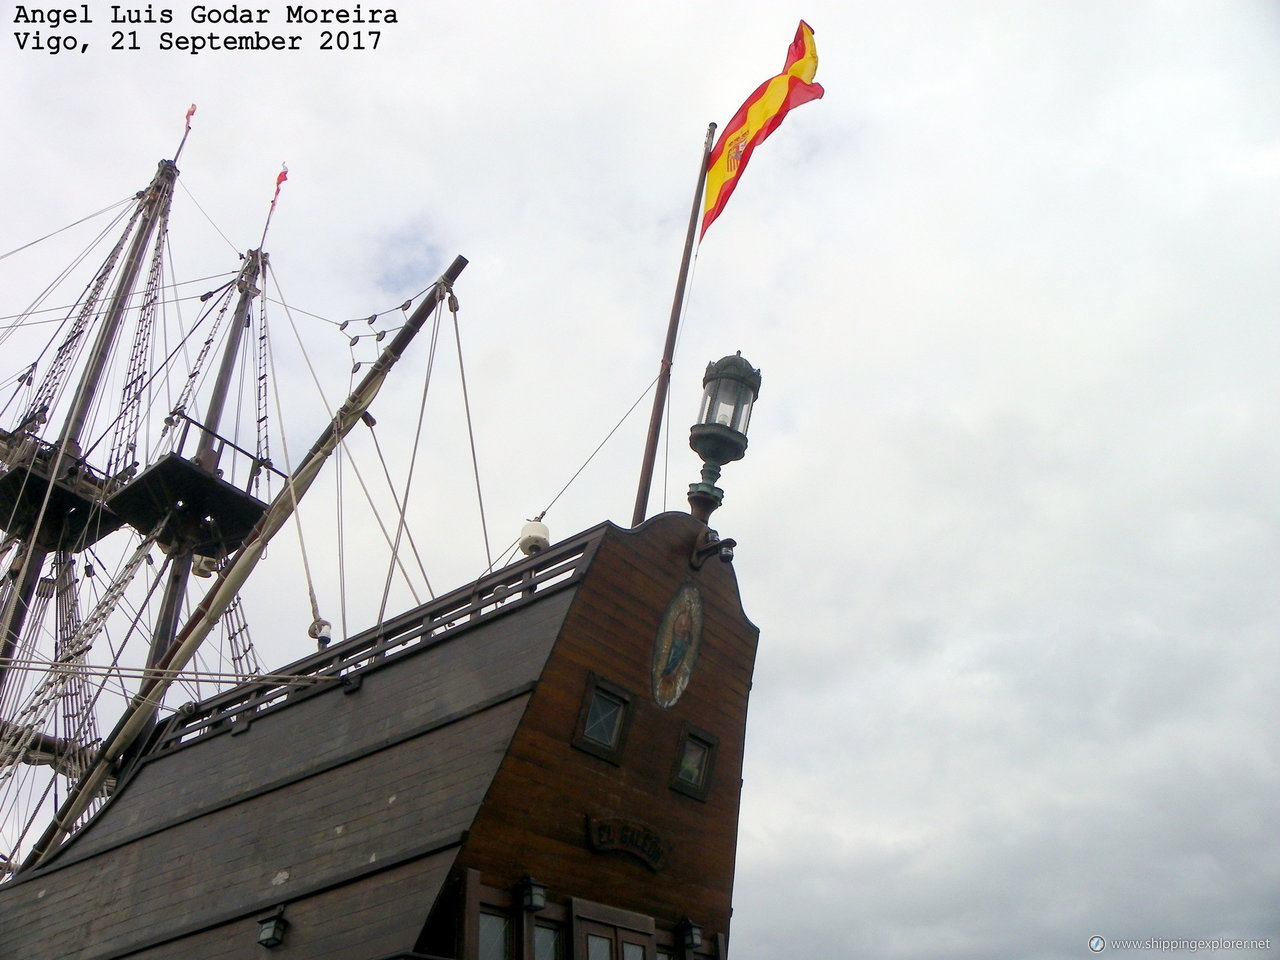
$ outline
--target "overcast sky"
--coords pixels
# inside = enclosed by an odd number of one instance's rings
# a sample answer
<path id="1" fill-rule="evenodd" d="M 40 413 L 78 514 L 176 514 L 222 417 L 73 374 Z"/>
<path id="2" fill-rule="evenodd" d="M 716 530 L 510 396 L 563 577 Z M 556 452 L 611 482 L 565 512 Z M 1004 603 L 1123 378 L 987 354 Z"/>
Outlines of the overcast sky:
<path id="1" fill-rule="evenodd" d="M 204 228 L 196 201 L 231 239 L 173 240 L 177 271 L 206 275 L 256 242 L 281 160 L 290 170 L 267 244 L 287 302 L 333 321 L 368 316 L 421 291 L 458 252 L 472 260 L 457 288 L 488 527 L 496 551 L 554 497 L 655 375 L 706 123 L 725 123 L 746 95 L 780 67 L 800 16 L 814 26 L 825 98 L 797 109 L 761 149 L 699 252 L 673 379 L 667 505 L 678 509 L 699 465 L 684 444 L 706 362 L 738 349 L 764 373 L 746 460 L 725 468 L 717 529 L 740 542 L 736 564 L 746 610 L 762 631 L 750 720 L 732 937 L 734 958 L 1079 958 L 1091 938 L 1268 938 L 1280 945 L 1278 544 L 1280 223 L 1280 5 L 1257 2 L 996 2 L 560 3 L 403 4 L 373 51 L 159 52 L 160 30 L 207 35 L 178 4 L 173 25 L 138 28 L 141 51 L 113 51 L 107 3 L 90 3 L 96 22 L 64 28 L 90 49 L 51 56 L 10 42 L 14 4 L 4 5 L 0 253 L 140 189 L 178 141 L 187 104 L 199 106 L 184 154 L 175 223 Z M 429 419 L 413 492 L 412 524 L 438 591 L 484 569 L 466 438 Z M 629 524 L 648 399 L 546 516 L 555 539 L 606 519 Z M 333 325 L 296 314 L 332 398 L 344 395 L 353 355 Z M 272 664 L 307 653 L 305 594 L 289 635 L 257 632 Z M 432 391 L 442 421 L 459 407 L 452 340 L 443 341 Z M 352 633 L 376 617 L 382 574 L 352 573 Z M 412 379 L 377 414 L 412 430 L 421 382 Z M 263 0 L 273 20 L 252 28 L 319 43 L 320 28 L 285 25 L 283 2 Z M 293 428 L 292 448 L 309 443 L 324 413 Z"/>

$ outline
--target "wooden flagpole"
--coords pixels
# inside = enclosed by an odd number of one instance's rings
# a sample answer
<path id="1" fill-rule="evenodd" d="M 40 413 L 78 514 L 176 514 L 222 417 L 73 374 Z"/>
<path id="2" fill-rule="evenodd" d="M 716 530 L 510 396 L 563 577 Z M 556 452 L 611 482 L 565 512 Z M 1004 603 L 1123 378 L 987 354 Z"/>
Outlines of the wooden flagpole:
<path id="1" fill-rule="evenodd" d="M 645 520 L 662 419 L 668 391 L 675 344 L 680 320 L 697 224 L 702 201 L 709 158 L 716 126 L 714 122 L 708 126 L 688 227 L 656 388 L 631 526 L 637 526 Z"/>

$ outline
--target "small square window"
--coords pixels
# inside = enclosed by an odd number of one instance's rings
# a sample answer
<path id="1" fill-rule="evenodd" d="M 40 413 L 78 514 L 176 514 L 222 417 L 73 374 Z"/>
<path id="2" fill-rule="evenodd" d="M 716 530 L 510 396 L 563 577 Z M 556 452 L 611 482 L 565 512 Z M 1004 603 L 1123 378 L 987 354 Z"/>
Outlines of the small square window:
<path id="1" fill-rule="evenodd" d="M 682 731 L 672 771 L 671 788 L 697 800 L 705 800 L 710 782 L 718 740 L 715 736 L 685 724 Z"/>
<path id="2" fill-rule="evenodd" d="M 591 673 L 584 695 L 573 743 L 576 747 L 617 765 L 625 743 L 633 698 L 629 692 Z"/>
<path id="3" fill-rule="evenodd" d="M 690 737 L 683 742 L 683 752 L 676 775 L 678 779 L 694 787 L 699 787 L 703 786 L 711 751 L 710 746 L 695 738 Z"/>
<path id="4" fill-rule="evenodd" d="M 583 733 L 584 737 L 610 749 L 616 749 L 626 703 L 622 700 L 600 689 L 595 689 L 589 704 L 587 718 Z"/>

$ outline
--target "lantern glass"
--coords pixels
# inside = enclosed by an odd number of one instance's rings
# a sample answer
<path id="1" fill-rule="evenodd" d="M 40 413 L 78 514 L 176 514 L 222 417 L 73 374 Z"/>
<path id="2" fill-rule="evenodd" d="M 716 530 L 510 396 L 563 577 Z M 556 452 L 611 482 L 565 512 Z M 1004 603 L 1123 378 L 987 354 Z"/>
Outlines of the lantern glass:
<path id="1" fill-rule="evenodd" d="M 754 392 L 748 385 L 736 380 L 724 378 L 717 378 L 708 382 L 705 389 L 699 419 L 700 424 L 717 424 L 746 435 L 752 405 L 754 400 Z"/>

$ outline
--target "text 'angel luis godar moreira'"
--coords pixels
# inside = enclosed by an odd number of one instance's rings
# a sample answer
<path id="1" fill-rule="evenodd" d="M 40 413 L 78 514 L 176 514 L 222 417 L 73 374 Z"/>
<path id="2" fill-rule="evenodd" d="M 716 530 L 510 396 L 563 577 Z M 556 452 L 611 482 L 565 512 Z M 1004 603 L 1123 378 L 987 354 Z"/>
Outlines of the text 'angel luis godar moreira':
<path id="1" fill-rule="evenodd" d="M 398 22 L 396 9 L 383 7 L 367 7 L 357 4 L 349 7 L 314 7 L 299 5 L 287 5 L 283 8 L 285 24 L 390 24 Z M 184 9 L 188 22 L 206 24 L 262 24 L 277 22 L 273 19 L 279 11 L 271 8 L 230 6 L 224 7 L 199 4 Z M 55 29 L 65 25 L 95 23 L 89 4 L 83 3 L 76 6 L 49 8 L 20 4 L 15 6 L 12 23 L 41 24 Z M 175 22 L 175 10 L 182 8 L 151 5 L 135 6 L 112 4 L 109 8 L 108 23 L 140 25 L 171 24 Z"/>

